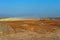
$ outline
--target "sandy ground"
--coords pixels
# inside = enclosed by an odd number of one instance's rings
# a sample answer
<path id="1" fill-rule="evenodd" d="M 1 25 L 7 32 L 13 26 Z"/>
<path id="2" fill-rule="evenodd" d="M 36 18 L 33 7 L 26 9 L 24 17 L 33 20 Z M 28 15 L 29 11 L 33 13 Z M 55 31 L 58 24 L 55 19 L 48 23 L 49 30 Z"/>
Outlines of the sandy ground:
<path id="1" fill-rule="evenodd" d="M 41 34 L 31 31 L 23 30 L 22 28 L 23 32 L 16 33 L 7 35 L 4 35 L 0 37 L 0 40 L 60 40 L 60 31 L 59 33 L 60 30 L 57 30 L 57 32 L 51 33 Z"/>
<path id="2" fill-rule="evenodd" d="M 21 21 L 23 20 L 19 21 L 0 21 L 0 23 L 3 23 L 1 24 L 0 25 L 0 32 L 1 36 L 0 34 L 0 40 L 60 40 L 60 19 L 58 20 L 37 20 L 33 19 L 35 20 L 29 20 Z M 7 24 L 8 24 L 8 25 L 7 26 Z M 8 34 L 5 34 L 6 33 Z"/>

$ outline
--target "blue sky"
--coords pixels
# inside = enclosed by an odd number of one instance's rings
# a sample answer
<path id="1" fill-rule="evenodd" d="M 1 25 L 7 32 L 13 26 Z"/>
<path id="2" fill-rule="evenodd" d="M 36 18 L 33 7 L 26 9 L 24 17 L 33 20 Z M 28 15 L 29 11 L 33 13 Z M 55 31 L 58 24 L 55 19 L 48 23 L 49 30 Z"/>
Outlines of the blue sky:
<path id="1" fill-rule="evenodd" d="M 0 0 L 0 18 L 7 17 L 29 17 L 27 18 L 38 17 L 42 18 L 49 17 L 56 18 L 60 18 L 60 0 Z"/>

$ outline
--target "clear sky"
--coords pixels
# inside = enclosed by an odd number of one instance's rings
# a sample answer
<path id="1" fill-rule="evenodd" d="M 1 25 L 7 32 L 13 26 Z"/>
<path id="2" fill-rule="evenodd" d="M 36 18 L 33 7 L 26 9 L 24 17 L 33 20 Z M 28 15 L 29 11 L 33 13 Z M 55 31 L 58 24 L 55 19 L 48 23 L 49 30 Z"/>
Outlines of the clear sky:
<path id="1" fill-rule="evenodd" d="M 60 18 L 60 0 L 0 0 L 0 18 L 5 17 L 32 17 L 30 18 L 35 17 L 41 17 L 39 18 L 46 17 L 55 17 Z"/>

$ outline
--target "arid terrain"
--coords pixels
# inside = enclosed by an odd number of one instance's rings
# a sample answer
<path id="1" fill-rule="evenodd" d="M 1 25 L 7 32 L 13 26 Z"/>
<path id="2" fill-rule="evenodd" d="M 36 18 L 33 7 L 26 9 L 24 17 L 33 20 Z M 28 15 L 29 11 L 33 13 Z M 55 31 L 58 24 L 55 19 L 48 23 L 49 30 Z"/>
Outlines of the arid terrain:
<path id="1" fill-rule="evenodd" d="M 0 20 L 0 40 L 60 40 L 60 19 L 56 18 L 58 19 L 54 18 L 56 19 L 51 18 L 53 19 L 27 19 L 23 20 L 25 19 L 20 20 L 16 20 L 10 21 L 13 19 L 10 20 L 6 20 L 8 21 L 4 20 Z"/>

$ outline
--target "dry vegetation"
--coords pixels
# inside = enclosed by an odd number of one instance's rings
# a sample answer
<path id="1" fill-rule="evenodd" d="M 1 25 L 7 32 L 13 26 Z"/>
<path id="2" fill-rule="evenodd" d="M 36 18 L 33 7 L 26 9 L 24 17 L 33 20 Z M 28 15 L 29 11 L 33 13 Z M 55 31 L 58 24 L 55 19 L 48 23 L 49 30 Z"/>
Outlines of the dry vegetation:
<path id="1" fill-rule="evenodd" d="M 39 19 L 37 21 L 36 19 L 33 19 L 33 20 L 18 20 L 18 21 L 0 21 L 0 23 L 2 23 L 2 24 L 7 24 L 7 25 L 10 25 L 13 30 L 10 30 L 10 31 L 6 32 L 7 34 L 14 34 L 14 33 L 18 33 L 16 34 L 17 35 L 17 34 L 21 35 L 21 33 L 20 32 L 24 32 L 22 33 L 23 36 L 24 34 L 30 34 L 30 36 L 34 35 L 35 34 L 35 35 L 38 35 L 41 36 L 43 34 L 43 37 L 45 33 L 45 36 L 51 36 L 52 37 L 52 35 L 55 35 L 55 33 L 57 33 L 60 30 L 60 19 L 43 19 L 43 20 Z M 44 40 L 44 39 L 40 39 L 39 37 L 36 40 L 38 40 L 39 39 L 39 40 Z M 25 30 L 28 31 L 28 32 L 25 32 Z M 60 32 L 58 33 L 59 35 L 58 36 L 60 35 Z M 29 31 L 32 31 L 29 33 Z M 31 37 L 30 40 L 32 40 Z M 16 40 L 19 40 L 19 39 L 16 39 Z M 28 40 L 28 39 L 25 39 L 25 40 Z M 49 40 L 49 39 L 46 39 L 46 40 Z M 50 32 L 51 34 L 49 34 Z M 32 39 L 35 40 L 35 39 Z M 12 31 L 10 32 L 10 31 Z M 29 37 L 29 35 L 28 36 Z M 22 29 L 23 29 L 23 30 Z M 32 32 L 32 33 L 31 32 Z M 19 33 L 20 33 L 20 34 Z M 31 34 L 30 34 L 31 33 Z M 35 36 L 34 36 L 35 37 Z M 17 37 L 16 37 L 17 38 Z M 33 38 L 33 37 L 32 37 Z M 53 39 L 54 40 L 54 39 Z M 56 40 L 57 40 L 57 39 Z"/>
<path id="2" fill-rule="evenodd" d="M 33 19 L 35 20 L 24 20 L 12 21 L 0 21 L 0 23 L 5 24 L 12 26 L 12 27 L 17 33 L 16 29 L 21 28 L 22 29 L 29 30 L 37 32 L 41 32 L 42 30 L 42 33 L 45 32 L 43 33 L 48 32 L 52 32 L 59 28 L 60 28 L 60 19 L 48 20 L 37 20 Z"/>

